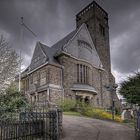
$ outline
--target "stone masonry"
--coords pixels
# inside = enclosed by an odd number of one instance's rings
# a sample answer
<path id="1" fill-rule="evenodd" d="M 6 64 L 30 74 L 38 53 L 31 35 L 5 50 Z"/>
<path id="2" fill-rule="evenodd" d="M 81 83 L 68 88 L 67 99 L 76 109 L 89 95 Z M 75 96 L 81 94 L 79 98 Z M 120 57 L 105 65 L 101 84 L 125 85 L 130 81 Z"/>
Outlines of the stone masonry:
<path id="1" fill-rule="evenodd" d="M 37 42 L 32 58 L 31 63 L 27 69 L 22 73 L 22 91 L 27 97 L 30 101 L 36 103 L 40 105 L 48 103 L 56 104 L 60 101 L 67 99 L 75 100 L 84 102 L 95 106 L 104 108 L 109 109 L 112 105 L 112 93 L 106 90 L 105 86 L 112 85 L 116 82 L 111 72 L 110 53 L 109 37 L 108 14 L 94 1 L 86 7 L 80 12 L 76 16 L 76 20 L 77 28 L 72 32 L 52 46 L 49 47 L 39 42 Z M 115 95 L 116 100 L 118 95 Z"/>

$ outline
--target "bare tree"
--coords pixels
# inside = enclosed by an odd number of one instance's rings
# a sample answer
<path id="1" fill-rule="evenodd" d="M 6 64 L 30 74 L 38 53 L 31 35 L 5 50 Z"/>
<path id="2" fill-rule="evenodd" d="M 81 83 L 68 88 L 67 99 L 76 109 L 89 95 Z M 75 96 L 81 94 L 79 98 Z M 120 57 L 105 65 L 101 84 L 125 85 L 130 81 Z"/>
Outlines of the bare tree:
<path id="1" fill-rule="evenodd" d="M 12 49 L 9 44 L 3 36 L 1 34 L 0 39 L 0 91 L 3 91 L 14 79 L 17 74 L 18 76 L 19 70 L 19 58 L 16 52 L 14 52 L 16 51 Z"/>

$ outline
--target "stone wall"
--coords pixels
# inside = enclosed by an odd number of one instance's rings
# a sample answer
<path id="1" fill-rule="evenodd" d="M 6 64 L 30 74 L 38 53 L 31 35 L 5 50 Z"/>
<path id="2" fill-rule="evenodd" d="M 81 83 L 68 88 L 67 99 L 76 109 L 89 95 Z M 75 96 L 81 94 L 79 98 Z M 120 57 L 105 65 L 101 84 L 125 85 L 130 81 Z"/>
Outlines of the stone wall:
<path id="1" fill-rule="evenodd" d="M 115 84 L 115 80 L 113 75 L 111 74 L 111 70 L 110 53 L 109 35 L 109 34 L 108 15 L 105 10 L 101 7 L 95 2 L 93 2 L 90 4 L 79 13 L 76 16 L 76 23 L 78 28 L 84 23 L 86 24 L 91 35 L 93 41 L 95 45 L 97 51 L 102 63 L 103 63 L 103 67 L 105 70 L 104 74 L 103 75 L 103 83 L 101 84 L 107 85 L 111 85 Z M 106 91 L 106 89 L 102 88 L 104 89 L 100 89 L 101 93 L 105 93 L 104 98 L 104 106 L 109 106 L 112 104 L 111 101 L 111 93 Z M 117 96 L 114 98 L 117 98 L 116 103 L 119 108 L 120 104 L 120 103 Z M 101 29 L 102 27 L 102 31 L 101 33 Z M 98 82 L 98 77 L 97 80 Z"/>
<path id="2" fill-rule="evenodd" d="M 56 66 L 50 65 L 49 68 L 49 84 L 52 84 L 62 86 L 62 68 Z"/>
<path id="3" fill-rule="evenodd" d="M 38 100 L 41 104 L 42 101 L 43 103 L 47 101 L 49 98 L 47 94 L 47 90 L 39 93 L 38 94 Z"/>
<path id="4" fill-rule="evenodd" d="M 49 98 L 50 102 L 54 103 L 58 103 L 63 100 L 63 94 L 62 90 L 54 89 L 50 89 L 50 94 Z"/>
<path id="5" fill-rule="evenodd" d="M 33 93 L 39 92 L 38 93 L 36 98 L 39 99 L 39 102 L 49 101 L 54 103 L 57 102 L 65 97 L 65 98 L 76 99 L 76 91 L 72 91 L 71 89 L 72 85 L 77 83 L 77 64 L 80 64 L 85 65 L 89 67 L 89 72 L 88 85 L 93 86 L 97 92 L 97 95 L 92 94 L 90 93 L 92 96 L 92 100 L 91 104 L 97 106 L 108 108 L 111 106 L 111 93 L 107 91 L 104 87 L 104 85 L 108 85 L 109 83 L 109 79 L 108 74 L 109 73 L 104 70 L 100 70 L 94 67 L 88 63 L 84 61 L 81 61 L 66 55 L 62 55 L 59 59 L 63 66 L 63 68 L 57 67 L 58 66 L 48 65 L 43 67 L 37 71 L 31 74 L 39 73 L 38 74 L 43 70 L 47 71 L 46 72 L 46 83 L 44 86 L 40 86 L 39 83 L 40 79 L 36 80 L 38 81 L 38 85 L 36 89 L 31 89 L 33 86 L 32 87 L 30 83 L 29 86 L 29 91 L 33 91 Z M 24 85 L 25 83 L 25 79 L 29 79 L 29 83 L 30 81 L 31 75 L 30 73 L 29 77 L 24 78 Z M 84 91 L 83 93 L 82 91 L 83 96 L 85 94 L 89 95 L 89 92 Z M 64 87 L 64 91 L 63 89 Z"/>
<path id="6" fill-rule="evenodd" d="M 81 24 L 84 23 L 86 24 L 90 33 L 94 43 L 97 51 L 105 69 L 109 71 L 110 71 L 111 68 L 110 63 L 110 54 L 109 37 L 109 33 L 108 18 L 108 14 L 98 5 L 94 2 L 78 14 L 76 16 L 76 21 L 77 27 L 80 27 Z M 100 26 L 104 28 L 104 35 L 101 34 L 100 30 Z"/>
<path id="7" fill-rule="evenodd" d="M 69 56 L 64 55 L 59 58 L 59 59 L 63 66 L 64 66 L 63 71 L 63 80 L 64 94 L 65 98 L 75 99 L 76 93 L 79 93 L 75 91 L 70 90 L 74 83 L 75 85 L 77 82 L 77 64 L 82 64 L 88 66 L 90 68 L 89 73 L 89 85 L 95 87 L 96 91 L 97 91 L 97 95 L 93 95 L 90 93 L 92 96 L 93 96 L 92 101 L 91 105 L 92 104 L 96 106 L 98 106 L 108 108 L 111 106 L 111 96 L 110 92 L 107 91 L 104 87 L 104 85 L 108 85 L 109 84 L 109 80 L 108 73 L 106 71 L 102 70 L 100 70 L 94 67 L 88 63 L 83 61 L 78 60 Z M 89 95 L 89 93 L 89 92 L 88 92 L 85 91 L 80 93 L 83 94 Z"/>
<path id="8" fill-rule="evenodd" d="M 47 65 L 27 75 L 26 77 L 22 78 L 22 93 L 23 91 L 26 95 L 27 92 L 28 96 L 27 96 L 30 101 L 35 102 L 35 100 L 41 104 L 41 102 L 44 103 L 47 101 L 51 102 L 55 102 L 63 98 L 62 78 L 62 68 L 54 65 Z M 41 72 L 45 72 L 45 75 L 46 77 L 44 85 L 40 85 L 40 76 Z M 33 81 L 34 76 L 37 76 L 37 82 L 34 83 Z"/>

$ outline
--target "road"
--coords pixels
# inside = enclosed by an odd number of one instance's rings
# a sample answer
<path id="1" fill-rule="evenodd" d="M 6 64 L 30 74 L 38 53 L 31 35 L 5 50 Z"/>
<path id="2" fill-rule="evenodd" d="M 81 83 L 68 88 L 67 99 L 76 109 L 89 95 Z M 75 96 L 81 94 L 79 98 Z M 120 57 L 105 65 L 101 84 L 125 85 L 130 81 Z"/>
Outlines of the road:
<path id="1" fill-rule="evenodd" d="M 62 140 L 135 140 L 134 135 L 134 131 L 133 129 L 121 124 L 108 121 L 101 120 L 88 118 L 84 117 L 72 116 L 65 116 L 64 114 L 63 119 L 63 136 Z"/>

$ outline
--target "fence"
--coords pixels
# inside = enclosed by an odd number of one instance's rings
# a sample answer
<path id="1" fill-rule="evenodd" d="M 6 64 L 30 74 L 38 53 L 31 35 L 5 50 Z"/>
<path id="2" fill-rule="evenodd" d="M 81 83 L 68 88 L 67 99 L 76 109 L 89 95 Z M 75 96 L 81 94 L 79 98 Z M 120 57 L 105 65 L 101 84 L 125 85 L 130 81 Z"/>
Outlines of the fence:
<path id="1" fill-rule="evenodd" d="M 40 110 L 36 109 L 37 110 L 28 111 L 24 111 L 12 113 L 5 113 L 4 118 L 3 116 L 0 120 L 0 140 L 58 140 L 61 138 L 62 128 L 62 111 L 59 109 L 52 109 L 46 110 L 46 108 L 41 108 Z"/>
<path id="2" fill-rule="evenodd" d="M 140 140 L 140 108 L 137 108 L 134 112 L 134 118 L 135 130 L 136 140 Z"/>

